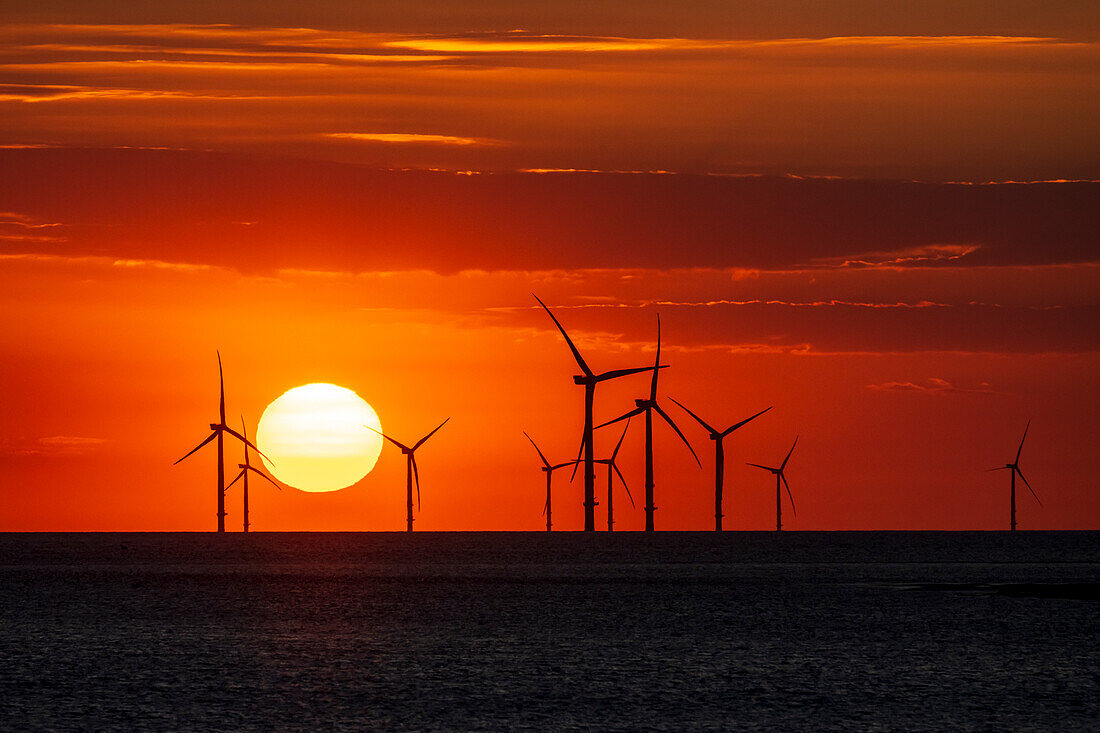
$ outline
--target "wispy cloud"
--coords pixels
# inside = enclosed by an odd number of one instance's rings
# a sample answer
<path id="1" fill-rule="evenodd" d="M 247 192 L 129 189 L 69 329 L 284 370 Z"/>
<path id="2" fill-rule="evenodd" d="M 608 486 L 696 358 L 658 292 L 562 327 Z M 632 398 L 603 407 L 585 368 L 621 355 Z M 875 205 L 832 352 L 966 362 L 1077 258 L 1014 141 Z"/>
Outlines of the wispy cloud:
<path id="1" fill-rule="evenodd" d="M 484 138 L 418 133 L 325 133 L 321 137 L 367 142 L 443 145 L 480 146 L 501 145 L 501 141 Z"/>
<path id="2" fill-rule="evenodd" d="M 27 242 L 31 243 L 60 242 L 68 241 L 66 237 L 41 233 L 41 230 L 55 230 L 65 225 L 55 222 L 41 221 L 27 215 L 16 212 L 0 212 L 0 241 L 7 242 Z"/>
<path id="3" fill-rule="evenodd" d="M 227 93 L 223 94 L 200 93 L 174 90 L 134 89 L 69 85 L 41 85 L 8 84 L 0 86 L 0 102 L 10 101 L 32 103 L 92 100 L 133 100 L 166 99 L 204 100 L 217 99 L 250 100 L 282 98 L 268 95 L 240 94 Z M 47 147 L 37 145 L 19 147 Z"/>
<path id="4" fill-rule="evenodd" d="M 944 308 L 952 307 L 952 304 L 927 301 L 909 302 L 877 302 L 840 300 L 794 301 L 771 299 L 730 300 L 722 299 L 703 301 L 639 300 L 625 302 L 609 298 L 616 302 L 592 302 L 577 304 L 556 305 L 556 308 L 565 310 L 576 309 L 629 308 L 666 307 L 701 308 L 720 306 L 782 306 L 796 308 L 842 307 L 872 309 L 899 309 Z M 512 308 L 501 307 L 500 310 L 538 310 L 539 306 L 521 306 Z"/>
<path id="5" fill-rule="evenodd" d="M 870 390 L 885 392 L 904 392 L 920 394 L 941 395 L 955 393 L 966 393 L 991 394 L 996 392 L 988 382 L 981 382 L 973 387 L 965 387 L 959 386 L 946 379 L 934 377 L 930 377 L 918 383 L 909 381 L 902 382 L 892 381 L 865 385 Z"/>
<path id="6" fill-rule="evenodd" d="M 102 447 L 107 441 L 101 438 L 91 437 L 58 435 L 34 439 L 25 437 L 0 439 L 0 454 L 15 456 L 36 456 L 59 457 L 85 455 Z"/>
<path id="7" fill-rule="evenodd" d="M 854 256 L 817 258 L 812 261 L 813 265 L 849 268 L 884 268 L 889 269 L 907 267 L 953 264 L 980 249 L 980 245 L 960 244 L 932 244 L 890 251 L 862 253 Z"/>

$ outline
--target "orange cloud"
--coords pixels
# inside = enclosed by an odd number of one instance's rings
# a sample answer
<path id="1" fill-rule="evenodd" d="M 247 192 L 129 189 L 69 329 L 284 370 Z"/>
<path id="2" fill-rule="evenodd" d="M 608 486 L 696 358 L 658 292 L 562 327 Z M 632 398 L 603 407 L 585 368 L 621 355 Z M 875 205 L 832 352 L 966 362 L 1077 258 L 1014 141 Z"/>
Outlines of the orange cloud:
<path id="1" fill-rule="evenodd" d="M 20 438 L 0 438 L 0 454 L 12 456 L 43 456 L 50 457 L 81 456 L 100 448 L 108 441 L 102 438 L 58 435 L 34 439 Z"/>
<path id="2" fill-rule="evenodd" d="M 929 377 L 922 383 L 889 381 L 881 383 L 865 385 L 868 389 L 886 392 L 904 392 L 940 395 L 954 393 L 967 393 L 990 394 L 996 392 L 988 382 L 981 382 L 975 387 L 960 387 L 945 379 L 933 377 Z"/>
<path id="3" fill-rule="evenodd" d="M 931 244 L 892 251 L 863 253 L 850 258 L 817 258 L 813 262 L 825 265 L 843 267 L 892 268 L 911 266 L 922 266 L 957 261 L 979 250 L 981 245 L 943 244 Z"/>
<path id="4" fill-rule="evenodd" d="M 500 141 L 481 138 L 415 133 L 325 133 L 322 137 L 337 139 L 343 139 L 370 142 L 434 144 L 451 145 L 480 145 L 499 145 Z"/>

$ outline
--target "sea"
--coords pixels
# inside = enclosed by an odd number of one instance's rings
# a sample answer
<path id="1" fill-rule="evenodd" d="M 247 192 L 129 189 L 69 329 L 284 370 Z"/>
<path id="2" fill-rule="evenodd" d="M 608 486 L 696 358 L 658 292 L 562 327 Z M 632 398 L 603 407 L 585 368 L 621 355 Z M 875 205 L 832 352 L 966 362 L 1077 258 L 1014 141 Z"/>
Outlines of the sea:
<path id="1" fill-rule="evenodd" d="M 24 533 L 0 535 L 0 729 L 13 731 L 676 730 L 1100 730 L 1100 532 L 1028 532 L 428 533 Z"/>

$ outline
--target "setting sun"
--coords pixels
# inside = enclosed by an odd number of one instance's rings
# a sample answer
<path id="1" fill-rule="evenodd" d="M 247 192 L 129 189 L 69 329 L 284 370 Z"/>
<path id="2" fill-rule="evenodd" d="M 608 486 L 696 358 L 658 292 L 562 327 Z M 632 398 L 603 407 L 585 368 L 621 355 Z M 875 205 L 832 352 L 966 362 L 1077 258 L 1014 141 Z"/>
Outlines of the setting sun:
<path id="1" fill-rule="evenodd" d="M 370 426 L 380 431 L 382 426 L 375 411 L 352 390 L 326 383 L 313 383 L 291 389 L 272 402 L 263 413 L 257 428 L 257 444 L 267 457 L 264 464 L 273 475 L 284 483 L 308 492 L 326 492 L 345 488 L 359 481 L 373 469 L 381 450 L 382 438 L 363 426 Z"/>

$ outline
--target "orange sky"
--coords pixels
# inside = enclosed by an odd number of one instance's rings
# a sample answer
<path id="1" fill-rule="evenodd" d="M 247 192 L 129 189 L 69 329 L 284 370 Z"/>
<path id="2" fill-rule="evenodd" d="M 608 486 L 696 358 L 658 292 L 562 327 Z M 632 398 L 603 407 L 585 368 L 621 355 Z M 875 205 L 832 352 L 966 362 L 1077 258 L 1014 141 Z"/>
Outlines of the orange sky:
<path id="1" fill-rule="evenodd" d="M 0 20 L 0 391 L 0 530 L 206 530 L 214 527 L 212 450 L 171 468 L 217 416 L 215 348 L 225 359 L 229 411 L 254 424 L 267 404 L 292 386 L 323 380 L 357 390 L 399 439 L 414 439 L 451 415 L 451 422 L 418 455 L 424 494 L 417 530 L 540 529 L 543 481 L 526 429 L 554 461 L 573 457 L 583 408 L 569 351 L 529 293 L 548 302 L 598 371 L 650 362 L 658 311 L 665 333 L 661 390 L 723 427 L 773 404 L 774 409 L 727 440 L 726 528 L 774 527 L 773 479 L 743 463 L 780 461 L 796 434 L 802 436 L 788 471 L 799 514 L 784 517 L 787 529 L 1002 529 L 1008 524 L 1007 477 L 983 471 L 1012 459 L 1026 420 L 1033 422 L 1020 464 L 1045 505 L 1018 495 L 1020 528 L 1097 529 L 1100 507 L 1090 455 L 1097 438 L 1100 304 L 1097 8 L 1068 2 L 989 11 L 986 3 L 790 3 L 690 3 L 674 14 L 662 3 L 642 3 L 628 16 L 606 3 L 423 5 L 231 4 L 216 18 L 185 4 L 16 3 Z M 326 496 L 256 485 L 251 498 L 253 530 L 396 530 L 404 528 L 404 460 L 391 445 L 362 483 Z M 671 433 L 657 427 L 657 529 L 712 527 L 713 443 L 670 402 L 666 406 L 704 459 L 701 471 Z M 628 410 L 647 384 L 640 376 L 598 390 L 597 421 Z M 581 528 L 581 485 L 557 474 L 555 528 Z M 628 434 L 620 464 L 641 507 L 642 437 Z M 616 496 L 617 529 L 641 529 L 645 515 Z M 228 528 L 240 529 L 239 495 L 230 495 Z M 618 434 L 600 432 L 596 452 L 609 451 Z"/>

